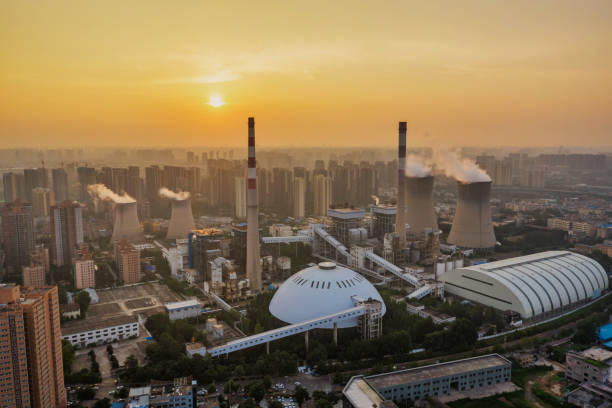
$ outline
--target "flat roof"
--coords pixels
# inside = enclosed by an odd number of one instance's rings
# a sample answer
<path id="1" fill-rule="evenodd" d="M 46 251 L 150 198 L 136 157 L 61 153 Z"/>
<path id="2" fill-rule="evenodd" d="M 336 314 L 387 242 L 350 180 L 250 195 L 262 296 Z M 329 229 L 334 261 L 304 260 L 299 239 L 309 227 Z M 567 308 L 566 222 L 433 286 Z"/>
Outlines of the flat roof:
<path id="1" fill-rule="evenodd" d="M 164 304 L 167 310 L 177 310 L 186 308 L 197 307 L 201 307 L 201 306 L 200 302 L 196 299 L 190 299 L 188 300 L 168 303 Z"/>
<path id="2" fill-rule="evenodd" d="M 328 209 L 327 214 L 328 216 L 337 218 L 348 219 L 359 218 L 363 218 L 366 214 L 364 210 L 359 208 L 337 208 L 335 209 Z"/>
<path id="3" fill-rule="evenodd" d="M 363 376 L 351 378 L 349 382 L 344 388 L 343 393 L 350 402 L 353 407 L 380 407 L 384 400 L 378 392 L 365 380 Z"/>
<path id="4" fill-rule="evenodd" d="M 508 360 L 497 354 L 488 355 L 470 358 L 426 366 L 392 372 L 366 377 L 367 382 L 375 388 L 380 389 L 408 383 L 418 382 L 443 377 L 455 375 L 463 373 L 495 367 L 502 365 L 512 365 Z"/>
<path id="5" fill-rule="evenodd" d="M 137 316 L 131 316 L 119 315 L 121 316 L 105 317 L 88 317 L 82 320 L 74 320 L 66 322 L 61 327 L 62 335 L 70 335 L 83 332 L 88 331 L 134 323 L 138 322 Z"/>

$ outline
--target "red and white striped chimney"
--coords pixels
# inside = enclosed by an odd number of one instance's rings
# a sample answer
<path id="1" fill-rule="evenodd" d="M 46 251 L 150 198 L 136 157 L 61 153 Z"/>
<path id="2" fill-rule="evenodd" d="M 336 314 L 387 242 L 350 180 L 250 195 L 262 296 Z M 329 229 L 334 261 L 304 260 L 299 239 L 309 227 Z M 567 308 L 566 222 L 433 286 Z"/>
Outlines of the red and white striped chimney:
<path id="1" fill-rule="evenodd" d="M 400 240 L 402 248 L 405 247 L 406 241 L 406 230 L 405 226 L 406 222 L 406 211 L 405 178 L 406 156 L 406 142 L 407 122 L 399 122 L 399 133 L 398 156 L 398 191 L 396 215 L 395 230 L 400 236 Z"/>
<path id="2" fill-rule="evenodd" d="M 255 292 L 261 291 L 261 276 L 259 236 L 257 190 L 256 185 L 256 166 L 254 117 L 248 118 L 248 170 L 247 203 L 247 245 L 246 268 L 246 273 L 250 283 L 251 290 Z"/>

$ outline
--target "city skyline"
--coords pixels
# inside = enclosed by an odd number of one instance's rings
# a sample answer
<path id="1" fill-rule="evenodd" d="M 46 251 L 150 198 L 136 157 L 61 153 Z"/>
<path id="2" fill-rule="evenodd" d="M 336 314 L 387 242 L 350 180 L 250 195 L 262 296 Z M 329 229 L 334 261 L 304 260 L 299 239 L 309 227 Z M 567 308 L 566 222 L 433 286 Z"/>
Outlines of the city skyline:
<path id="1" fill-rule="evenodd" d="M 6 97 L 0 103 L 0 148 L 86 146 L 243 146 L 245 117 L 257 116 L 261 147 L 358 146 L 393 146 L 396 120 L 408 120 L 408 146 L 508 146 L 609 145 L 612 117 L 610 48 L 612 3 L 594 0 L 586 2 L 526 2 L 510 3 L 475 1 L 459 4 L 445 3 L 390 2 L 382 9 L 378 3 L 311 3 L 307 5 L 260 3 L 257 8 L 191 2 L 178 9 L 159 2 L 96 5 L 74 2 L 30 5 L 23 3 L 2 6 L 0 83 Z"/>

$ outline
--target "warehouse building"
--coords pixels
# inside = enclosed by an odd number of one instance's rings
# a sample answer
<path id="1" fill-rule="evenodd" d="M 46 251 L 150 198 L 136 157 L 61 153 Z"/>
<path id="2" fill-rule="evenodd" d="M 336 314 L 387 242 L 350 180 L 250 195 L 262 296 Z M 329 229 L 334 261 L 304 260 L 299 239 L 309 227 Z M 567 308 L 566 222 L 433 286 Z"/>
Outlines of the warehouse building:
<path id="1" fill-rule="evenodd" d="M 524 320 L 540 320 L 551 317 L 575 308 L 600 296 L 608 287 L 608 277 L 601 265 L 592 259 L 578 254 L 566 251 L 549 251 L 483 264 L 470 266 L 456 269 L 444 275 L 445 291 L 469 300 L 493 307 L 502 311 L 510 311 L 519 315 Z"/>
<path id="2" fill-rule="evenodd" d="M 345 407 L 358 407 L 391 406 L 390 402 L 401 403 L 405 401 L 415 401 L 431 397 L 449 395 L 456 391 L 463 391 L 509 382 L 511 377 L 511 362 L 498 354 L 493 354 L 443 363 L 369 376 L 355 376 L 350 379 L 343 391 Z"/>

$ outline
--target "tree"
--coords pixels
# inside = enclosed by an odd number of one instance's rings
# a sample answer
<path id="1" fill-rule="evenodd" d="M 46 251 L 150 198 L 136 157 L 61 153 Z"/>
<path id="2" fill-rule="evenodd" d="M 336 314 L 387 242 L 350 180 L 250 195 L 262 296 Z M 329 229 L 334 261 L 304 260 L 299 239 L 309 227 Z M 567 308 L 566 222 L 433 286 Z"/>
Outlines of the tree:
<path id="1" fill-rule="evenodd" d="M 269 408 L 284 408 L 283 404 L 280 401 L 276 400 L 272 400 L 268 405 Z"/>
<path id="2" fill-rule="evenodd" d="M 294 391 L 294 397 L 299 406 L 301 406 L 302 405 L 304 401 L 308 399 L 309 395 L 308 391 L 303 387 L 301 386 L 297 386 Z"/>
<path id="3" fill-rule="evenodd" d="M 127 398 L 129 395 L 129 388 L 127 387 L 121 387 L 115 393 L 115 398 L 120 399 Z"/>
<path id="4" fill-rule="evenodd" d="M 60 304 L 67 304 L 68 302 L 67 292 L 64 286 L 59 286 L 58 291 L 58 299 Z"/>
<path id="5" fill-rule="evenodd" d="M 70 373 L 75 356 L 75 352 L 73 347 L 71 343 L 67 340 L 62 340 L 62 353 L 63 365 L 64 373 Z"/>
<path id="6" fill-rule="evenodd" d="M 108 398 L 104 398 L 100 400 L 99 400 L 94 404 L 93 408 L 109 408 L 111 407 L 111 403 L 109 399 Z"/>
<path id="7" fill-rule="evenodd" d="M 216 392 L 217 390 L 216 386 L 214 384 L 210 384 L 208 388 L 207 389 L 208 394 L 212 394 Z"/>
<path id="8" fill-rule="evenodd" d="M 264 385 L 262 381 L 255 381 L 257 382 L 249 383 L 248 388 L 249 396 L 254 399 L 254 401 L 258 404 L 264 398 L 266 389 L 265 391 Z"/>
<path id="9" fill-rule="evenodd" d="M 88 400 L 92 400 L 95 396 L 95 391 L 93 388 L 89 387 L 81 387 L 77 389 L 77 391 L 76 395 L 78 400 L 83 401 Z"/>
<path id="10" fill-rule="evenodd" d="M 80 291 L 76 294 L 75 299 L 77 304 L 78 303 L 80 308 L 80 312 L 82 317 L 85 317 L 89 306 L 91 301 L 91 298 L 88 292 L 84 291 Z"/>

